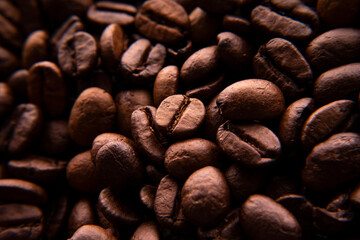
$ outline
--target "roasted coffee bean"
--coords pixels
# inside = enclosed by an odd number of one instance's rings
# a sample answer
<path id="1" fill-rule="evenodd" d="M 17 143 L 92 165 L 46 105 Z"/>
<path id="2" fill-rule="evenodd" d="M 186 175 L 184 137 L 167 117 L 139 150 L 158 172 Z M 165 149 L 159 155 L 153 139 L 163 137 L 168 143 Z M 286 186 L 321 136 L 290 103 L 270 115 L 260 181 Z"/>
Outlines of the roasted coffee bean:
<path id="1" fill-rule="evenodd" d="M 27 80 L 29 75 L 29 71 L 25 69 L 22 69 L 15 71 L 8 79 L 7 81 L 17 100 L 21 102 L 26 102 L 27 100 L 27 84 L 28 80 Z"/>
<path id="2" fill-rule="evenodd" d="M 175 1 L 167 0 L 151 0 L 147 1 L 142 5 L 137 13 L 135 20 L 135 25 L 138 31 L 143 35 L 153 41 L 160 42 L 167 44 L 177 44 L 181 42 L 184 38 L 188 31 L 190 27 L 189 17 L 183 7 Z"/>
<path id="3" fill-rule="evenodd" d="M 78 191 L 83 192 L 98 192 L 103 186 L 100 177 L 97 172 L 93 160 L 92 162 L 90 151 L 86 151 L 81 153 L 80 153 L 73 157 L 69 162 L 66 168 L 66 175 L 67 181 L 71 187 Z"/>
<path id="4" fill-rule="evenodd" d="M 16 26 L 4 16 L 0 14 L 0 25 L 2 26 L 0 30 L 0 45 L 15 49 L 20 49 L 22 45 L 22 38 L 21 34 Z"/>
<path id="5" fill-rule="evenodd" d="M 120 60 L 122 54 L 124 50 L 124 34 L 122 29 L 119 25 L 115 24 L 111 24 L 105 28 L 101 36 L 99 44 L 100 44 L 100 52 L 104 67 L 106 67 L 109 71 L 114 72 L 118 67 Z"/>
<path id="6" fill-rule="evenodd" d="M 302 98 L 292 103 L 285 111 L 280 121 L 278 132 L 278 136 L 283 146 L 290 151 L 294 151 L 295 149 L 299 149 L 299 145 L 301 144 L 301 132 L 303 125 L 310 115 L 315 109 L 313 99 L 311 98 Z"/>
<path id="7" fill-rule="evenodd" d="M 199 50 L 191 55 L 184 63 L 180 71 L 181 84 L 185 86 L 198 86 L 202 83 L 208 81 L 208 77 L 215 73 L 219 64 L 217 50 L 217 46 L 211 46 Z"/>
<path id="8" fill-rule="evenodd" d="M 215 143 L 212 142 L 205 139 L 197 138 L 193 138 L 182 141 L 177 142 L 173 144 L 166 150 L 164 164 L 167 171 L 173 176 L 178 179 L 186 180 L 191 174 L 197 170 L 206 166 L 210 166 L 221 167 L 221 156 L 218 148 Z"/>
<path id="9" fill-rule="evenodd" d="M 32 155 L 21 159 L 17 159 L 9 160 L 7 164 L 7 170 L 9 175 L 15 178 L 22 179 L 41 184 L 49 184 L 62 181 L 64 180 L 67 162 L 63 160 L 58 160 L 41 156 Z"/>
<path id="10" fill-rule="evenodd" d="M 156 194 L 157 188 L 153 186 L 149 185 L 144 185 L 141 189 L 139 194 L 141 203 L 148 209 L 153 211 L 154 209 L 155 196 Z"/>
<path id="11" fill-rule="evenodd" d="M 254 194 L 250 196 L 243 204 L 241 208 L 240 219 L 242 228 L 246 234 L 252 239 L 256 240 L 265 239 L 275 239 L 279 240 L 282 239 L 286 240 L 295 239 L 301 239 L 302 234 L 302 230 L 296 218 L 285 208 L 281 205 L 270 198 L 263 195 Z"/>
<path id="12" fill-rule="evenodd" d="M 226 64 L 229 67 L 236 70 L 245 69 L 250 65 L 252 56 L 253 56 L 252 51 L 252 47 L 250 43 L 241 37 L 233 33 L 229 32 L 223 32 L 217 35 L 218 45 L 218 52 L 220 60 Z M 263 78 L 266 79 L 268 78 Z"/>
<path id="13" fill-rule="evenodd" d="M 310 202 L 303 196 L 295 194 L 289 194 L 280 197 L 275 201 L 279 203 L 288 210 L 295 216 L 299 223 L 303 231 L 303 237 L 306 232 L 307 231 L 311 231 L 311 230 L 313 226 L 313 214 L 314 210 L 312 203 Z"/>
<path id="14" fill-rule="evenodd" d="M 131 125 L 132 135 L 135 141 L 139 146 L 140 150 L 142 150 L 145 157 L 153 164 L 157 166 L 162 166 L 164 162 L 164 157 L 166 149 L 168 144 L 166 139 L 157 129 L 155 123 L 155 118 L 156 108 L 151 106 L 145 106 L 139 108 L 132 113 L 131 120 Z"/>
<path id="15" fill-rule="evenodd" d="M 218 127 L 226 121 L 219 113 L 219 109 L 216 103 L 217 97 L 218 96 L 215 96 L 206 107 L 206 111 L 204 125 L 204 133 L 207 137 L 208 139 L 212 140 L 216 140 L 216 136 L 218 128 Z"/>
<path id="16" fill-rule="evenodd" d="M 96 221 L 95 215 L 94 208 L 93 210 L 93 205 L 90 201 L 90 200 L 86 198 L 83 198 L 76 202 L 76 203 L 73 207 L 70 214 L 68 221 L 68 233 L 70 236 L 74 234 L 74 232 L 82 226 L 84 225 L 95 224 L 95 219 Z"/>
<path id="17" fill-rule="evenodd" d="M 63 41 L 61 45 L 58 50 L 57 58 L 60 67 L 64 74 L 70 77 L 76 78 L 77 77 L 83 77 L 89 74 L 95 67 L 97 62 L 98 52 L 96 41 L 93 36 L 85 32 L 78 31 Z"/>
<path id="18" fill-rule="evenodd" d="M 44 225 L 44 235 L 46 239 L 53 239 L 60 234 L 65 226 L 70 208 L 70 199 L 66 194 L 61 191 L 56 193 L 49 196 L 49 202 L 46 213 L 44 213 L 45 217 Z"/>
<path id="19" fill-rule="evenodd" d="M 240 210 L 239 208 L 235 208 L 231 212 L 230 211 L 224 219 L 219 225 L 214 228 L 209 229 L 203 228 L 198 228 L 198 236 L 201 240 L 212 239 L 233 240 L 241 240 L 243 239 L 243 235 L 241 231 L 240 220 Z"/>
<path id="20" fill-rule="evenodd" d="M 311 69 L 308 63 L 296 47 L 290 42 L 284 39 L 278 38 L 274 38 L 259 48 L 258 52 L 253 59 L 253 66 L 255 74 L 258 78 L 266 79 L 271 81 L 277 85 L 282 91 L 286 97 L 297 98 L 303 95 L 306 89 L 312 81 L 313 77 Z"/>
<path id="21" fill-rule="evenodd" d="M 352 133 L 339 133 L 332 136 L 325 141 L 315 146 L 312 151 L 307 157 L 305 166 L 302 172 L 302 180 L 304 185 L 311 189 L 318 191 L 329 191 L 345 185 L 350 181 L 357 179 L 360 171 L 360 165 L 357 163 L 360 156 L 360 150 L 359 146 L 360 142 L 360 135 L 356 133 Z"/>
<path id="22" fill-rule="evenodd" d="M 210 14 L 198 7 L 193 10 L 189 16 L 190 24 L 191 31 L 190 38 L 193 44 L 199 46 L 204 45 L 214 39 L 220 29 L 220 22 L 218 18 Z"/>
<path id="23" fill-rule="evenodd" d="M 105 217 L 113 224 L 124 224 L 130 226 L 139 223 L 141 216 L 130 206 L 123 202 L 108 188 L 104 188 L 100 193 L 98 199 L 98 204 Z"/>
<path id="24" fill-rule="evenodd" d="M 64 155 L 67 151 L 71 149 L 72 142 L 70 136 L 68 128 L 68 122 L 65 120 L 51 120 L 46 122 L 45 122 L 41 136 L 41 150 L 46 154 L 51 156 L 55 156 Z"/>
<path id="25" fill-rule="evenodd" d="M 230 189 L 231 193 L 236 200 L 240 201 L 244 200 L 251 195 L 256 193 L 265 183 L 267 173 L 260 169 L 249 168 L 245 166 L 241 166 L 238 164 L 232 164 L 224 173 L 225 177 Z"/>
<path id="26" fill-rule="evenodd" d="M 341 131 L 348 130 L 345 127 L 355 106 L 354 102 L 350 100 L 339 100 L 328 104 L 318 109 L 311 114 L 304 124 L 302 129 L 301 136 L 301 140 L 302 146 L 304 150 L 309 151 L 317 144 L 325 140 L 333 134 Z"/>
<path id="27" fill-rule="evenodd" d="M 251 32 L 252 30 L 251 22 L 247 19 L 243 17 L 229 14 L 228 15 L 224 15 L 222 22 L 223 28 L 227 31 L 229 31 L 238 34 L 247 34 Z"/>
<path id="28" fill-rule="evenodd" d="M 2 152 L 8 153 L 11 155 L 17 155 L 25 153 L 30 147 L 39 134 L 42 126 L 42 113 L 40 109 L 34 104 L 29 103 L 27 104 L 21 104 L 16 107 L 12 112 L 8 118 L 4 121 L 1 127 L 0 134 L 0 147 Z"/>
<path id="29" fill-rule="evenodd" d="M 360 29 L 350 28 L 338 28 L 326 32 L 313 39 L 306 48 L 305 55 L 310 64 L 317 72 L 322 73 L 332 68 L 354 62 L 359 61 L 360 57 Z"/>
<path id="30" fill-rule="evenodd" d="M 320 18 L 327 26 L 336 27 L 351 25 L 355 22 L 359 15 L 360 11 L 360 1 L 358 0 L 352 1 L 354 0 L 340 0 L 342 1 L 337 0 L 333 1 L 334 0 L 317 0 L 316 10 Z"/>
<path id="31" fill-rule="evenodd" d="M 1 1 L 0 4 L 0 15 L 1 15 L 12 23 L 16 26 L 22 25 L 21 24 L 21 14 L 19 10 L 16 6 L 12 5 L 15 4 L 9 1 Z"/>
<path id="32" fill-rule="evenodd" d="M 219 169 L 212 166 L 208 166 L 198 170 L 191 174 L 184 184 L 181 194 L 181 203 L 186 219 L 191 222 L 200 227 L 209 227 L 219 223 L 225 216 L 228 213 L 230 205 L 230 191 L 225 178 Z"/>
<path id="33" fill-rule="evenodd" d="M 76 100 L 71 111 L 69 119 L 69 132 L 72 139 L 76 143 L 82 146 L 90 146 L 94 138 L 98 135 L 104 132 L 107 132 L 111 129 L 115 119 L 116 109 L 115 104 L 111 95 L 102 89 L 94 87 L 84 90 Z"/>
<path id="34" fill-rule="evenodd" d="M 61 26 L 53 35 L 51 38 L 51 45 L 53 49 L 52 56 L 52 57 L 56 58 L 58 50 L 64 41 L 67 39 L 76 32 L 79 31 L 84 31 L 85 27 L 78 16 L 70 16 Z"/>
<path id="35" fill-rule="evenodd" d="M 125 90 L 121 91 L 116 95 L 115 102 L 117 110 L 116 125 L 118 132 L 127 136 L 127 137 L 131 137 L 131 128 L 128 126 L 131 126 L 131 116 L 132 112 L 138 108 L 138 107 L 143 106 L 153 105 L 152 94 L 146 89 L 134 89 L 130 90 Z"/>
<path id="36" fill-rule="evenodd" d="M 8 203 L 0 205 L 0 229 L 1 227 L 0 239 L 7 240 L 36 240 L 40 238 L 43 232 L 43 214 L 40 208 L 36 206 L 25 204 Z"/>
<path id="37" fill-rule="evenodd" d="M 187 137 L 195 134 L 202 124 L 205 116 L 205 107 L 201 101 L 195 98 L 189 98 L 183 95 L 173 95 L 168 97 L 162 101 L 156 112 L 155 122 L 159 130 L 170 137 L 178 139 Z"/>
<path id="38" fill-rule="evenodd" d="M 126 50 L 121 58 L 120 65 L 121 71 L 124 78 L 132 81 L 137 84 L 149 84 L 153 83 L 155 77 L 164 65 L 166 54 L 166 49 L 162 44 L 157 44 L 153 47 L 148 39 L 140 39 L 135 42 Z"/>
<path id="39" fill-rule="evenodd" d="M 22 62 L 24 67 L 29 69 L 33 64 L 42 61 L 47 60 L 49 55 L 48 53 L 49 47 L 49 36 L 47 32 L 43 30 L 37 30 L 39 31 L 35 31 L 30 35 L 29 35 L 24 44 L 23 50 L 22 53 Z"/>
<path id="40" fill-rule="evenodd" d="M 91 158 L 93 162 L 95 161 L 97 153 L 101 147 L 110 142 L 124 141 L 129 144 L 133 146 L 135 146 L 135 143 L 130 139 L 120 134 L 114 133 L 102 133 L 95 138 L 92 144 L 91 153 Z"/>
<path id="41" fill-rule="evenodd" d="M 300 0 L 283 1 L 279 0 L 269 0 L 264 5 L 260 5 L 253 9 L 251 13 L 251 22 L 254 27 L 265 34 L 276 37 L 280 37 L 297 42 L 310 40 L 314 36 L 318 29 L 319 25 L 319 21 L 317 13 L 309 7 L 308 7 Z"/>
<path id="42" fill-rule="evenodd" d="M 136 149 L 132 145 L 125 141 L 112 141 L 102 146 L 98 151 L 94 162 L 96 167 L 97 172 L 99 177 L 101 177 L 106 185 L 116 192 L 124 191 L 128 189 L 137 188 L 141 185 L 144 175 L 144 168 L 138 154 Z"/>
<path id="43" fill-rule="evenodd" d="M 0 46 L 0 77 L 6 77 L 8 76 L 17 69 L 18 69 L 20 65 L 20 61 L 16 55 L 10 51 Z"/>
<path id="44" fill-rule="evenodd" d="M 2 118 L 7 113 L 10 111 L 14 103 L 14 95 L 12 90 L 9 84 L 1 82 L 0 85 L 0 117 Z"/>
<path id="45" fill-rule="evenodd" d="M 90 225 L 83 225 L 82 227 L 78 228 L 76 232 L 72 235 L 70 239 L 73 240 L 116 240 L 117 238 L 100 226 L 94 225 L 88 224 Z"/>
<path id="46" fill-rule="evenodd" d="M 326 104 L 333 101 L 341 99 L 348 98 L 354 94 L 360 91 L 360 84 L 357 80 L 360 75 L 360 63 L 352 63 L 350 64 L 344 65 L 327 71 L 320 75 L 314 84 L 314 90 L 313 92 L 316 103 L 320 105 Z M 337 90 L 341 89 L 341 91 Z"/>
<path id="47" fill-rule="evenodd" d="M 262 167 L 274 164 L 280 155 L 281 151 L 281 145 L 279 140 L 275 134 L 271 130 L 264 126 L 256 123 L 242 124 L 237 124 L 227 121 L 219 127 L 216 139 L 218 145 L 221 149 L 231 159 L 236 162 L 253 167 Z"/>
<path id="48" fill-rule="evenodd" d="M 29 72 L 28 83 L 27 85 L 28 89 L 28 95 L 30 102 L 31 102 L 45 109 L 44 110 L 52 116 L 60 116 L 65 109 L 67 93 L 67 88 L 61 72 L 58 66 L 51 62 L 47 61 L 43 61 L 37 63 L 32 66 Z"/>
<path id="49" fill-rule="evenodd" d="M 43 188 L 38 185 L 28 181 L 17 179 L 0 179 L 0 194 L 2 197 L 0 201 L 3 202 L 20 202 L 34 204 L 45 204 L 48 198 L 47 194 Z"/>
<path id="50" fill-rule="evenodd" d="M 154 222 L 145 222 L 138 226 L 138 227 L 131 238 L 131 240 L 160 240 L 160 232 L 156 223 Z"/>
<path id="51" fill-rule="evenodd" d="M 234 83 L 222 90 L 216 100 L 221 116 L 229 120 L 265 120 L 279 117 L 285 109 L 284 96 L 278 87 L 274 84 L 268 81 L 259 79 L 248 79 Z"/>
<path id="52" fill-rule="evenodd" d="M 181 186 L 177 183 L 175 179 L 168 175 L 162 178 L 157 189 L 155 197 L 154 206 L 154 211 L 156 215 L 157 220 L 161 226 L 172 230 L 181 231 L 187 228 L 189 224 L 185 219 L 183 211 L 183 205 L 180 204 L 181 198 Z"/>
<path id="53" fill-rule="evenodd" d="M 165 67 L 159 71 L 155 79 L 153 90 L 153 99 L 155 107 L 159 106 L 162 101 L 169 96 L 177 94 L 179 90 L 179 70 L 177 66 L 172 65 L 170 66 Z"/>
<path id="54" fill-rule="evenodd" d="M 129 26 L 133 24 L 135 20 L 135 16 L 137 9 L 132 5 L 124 3 L 120 3 L 109 1 L 100 1 L 102 2 L 97 2 L 88 8 L 87 15 L 88 20 L 93 24 L 99 26 L 104 27 L 110 24 L 115 24 L 119 26 L 123 26 L 125 27 Z"/>

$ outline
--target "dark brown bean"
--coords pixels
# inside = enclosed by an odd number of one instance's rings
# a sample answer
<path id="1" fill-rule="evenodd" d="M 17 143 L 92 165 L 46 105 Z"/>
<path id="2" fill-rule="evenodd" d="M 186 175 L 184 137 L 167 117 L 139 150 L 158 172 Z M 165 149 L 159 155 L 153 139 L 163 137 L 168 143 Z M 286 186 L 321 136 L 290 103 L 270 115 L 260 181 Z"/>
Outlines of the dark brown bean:
<path id="1" fill-rule="evenodd" d="M 49 47 L 49 36 L 47 32 L 43 30 L 38 30 L 33 32 L 27 37 L 27 38 L 24 44 L 22 52 L 22 62 L 24 67 L 29 69 L 33 64 L 42 61 L 47 60 L 49 55 L 48 53 Z"/>

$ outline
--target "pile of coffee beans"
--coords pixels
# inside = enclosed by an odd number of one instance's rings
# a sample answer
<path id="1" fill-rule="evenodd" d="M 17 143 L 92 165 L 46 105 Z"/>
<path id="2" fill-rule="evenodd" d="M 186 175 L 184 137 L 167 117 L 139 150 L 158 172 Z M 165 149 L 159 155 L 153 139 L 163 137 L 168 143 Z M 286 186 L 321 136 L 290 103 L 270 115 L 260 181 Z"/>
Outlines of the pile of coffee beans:
<path id="1" fill-rule="evenodd" d="M 0 0 L 0 240 L 114 240 L 119 239 L 148 240 L 359 240 L 360 234 L 360 0 L 84 0 Z"/>

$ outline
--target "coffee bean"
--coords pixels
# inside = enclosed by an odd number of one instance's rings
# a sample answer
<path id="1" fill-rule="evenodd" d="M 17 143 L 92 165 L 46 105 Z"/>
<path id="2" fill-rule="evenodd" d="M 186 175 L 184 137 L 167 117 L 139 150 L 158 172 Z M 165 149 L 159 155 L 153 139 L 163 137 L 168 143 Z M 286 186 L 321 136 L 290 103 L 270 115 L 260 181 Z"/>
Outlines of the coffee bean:
<path id="1" fill-rule="evenodd" d="M 67 93 L 67 89 L 66 84 L 62 76 L 61 72 L 59 68 L 56 64 L 46 61 L 36 63 L 32 66 L 29 72 L 28 83 L 28 94 L 30 102 L 34 103 L 41 107 L 52 116 L 60 116 L 65 109 Z"/>
<path id="2" fill-rule="evenodd" d="M 325 140 L 333 134 L 337 132 L 342 131 L 344 126 L 346 126 L 346 122 L 349 121 L 350 116 L 352 112 L 355 107 L 355 102 L 348 100 L 339 100 L 328 104 L 318 109 L 311 114 L 304 124 L 302 130 L 301 134 L 301 138 L 302 146 L 304 150 L 309 151 L 317 144 Z"/>
<path id="3" fill-rule="evenodd" d="M 157 188 L 153 186 L 149 185 L 145 185 L 141 188 L 140 193 L 140 200 L 143 205 L 148 209 L 153 211 L 154 209 L 155 196 L 156 194 Z"/>
<path id="4" fill-rule="evenodd" d="M 40 238 L 42 234 L 43 230 L 43 213 L 39 207 L 27 204 L 21 204 L 11 203 L 9 204 L 4 204 L 0 205 L 0 221 L 1 233 L 0 235 L 1 239 L 35 240 Z"/>
<path id="5" fill-rule="evenodd" d="M 205 108 L 202 102 L 195 98 L 189 98 L 183 95 L 172 95 L 163 100 L 158 108 L 156 112 L 155 122 L 160 131 L 169 136 L 176 139 L 187 137 L 193 135 L 200 127 L 203 122 L 205 115 Z"/>
<path id="6" fill-rule="evenodd" d="M 178 93 L 179 89 L 178 90 L 179 80 L 179 70 L 177 66 L 170 65 L 172 66 L 163 67 L 158 73 L 155 80 L 153 90 L 153 96 L 154 104 L 157 108 L 160 104 L 165 98 Z"/>
<path id="7" fill-rule="evenodd" d="M 88 225 L 84 225 L 77 230 L 71 237 L 70 239 L 75 240 L 81 240 L 85 239 L 90 240 L 100 240 L 98 239 L 116 240 L 116 237 L 111 234 L 101 227 L 96 225 L 92 225 L 90 224 Z"/>
<path id="8" fill-rule="evenodd" d="M 86 151 L 81 153 L 80 153 L 73 157 L 69 162 L 66 168 L 66 177 L 67 181 L 71 187 L 78 191 L 83 192 L 98 192 L 103 186 L 100 177 L 96 171 L 96 167 L 92 161 L 90 151 Z"/>
<path id="9" fill-rule="evenodd" d="M 199 46 L 204 45 L 214 39 L 220 29 L 220 23 L 219 18 L 216 17 L 210 14 L 198 7 L 191 12 L 189 16 L 191 33 L 190 38 L 194 45 L 195 45 Z"/>
<path id="10" fill-rule="evenodd" d="M 181 202 L 186 219 L 198 226 L 203 227 L 210 227 L 220 222 L 225 216 L 229 210 L 230 204 L 230 191 L 224 176 L 219 169 L 211 166 L 207 166 L 196 171 L 192 174 L 189 177 L 185 182 L 181 193 L 182 197 Z"/>
<path id="11" fill-rule="evenodd" d="M 350 25 L 356 21 L 357 16 L 359 16 L 360 10 L 360 3 L 358 0 L 352 1 L 351 0 L 339 1 L 319 0 L 316 6 L 316 10 L 319 15 L 320 19 L 327 25 L 333 27 L 338 27 Z"/>
<path id="12" fill-rule="evenodd" d="M 265 184 L 266 176 L 267 175 L 263 170 L 250 168 L 236 164 L 232 164 L 225 172 L 224 174 L 232 195 L 234 196 L 237 201 L 242 201 L 251 195 L 256 193 Z"/>
<path id="13" fill-rule="evenodd" d="M 252 27 L 251 22 L 247 19 L 243 17 L 229 14 L 228 15 L 224 15 L 223 19 L 222 24 L 225 30 L 228 31 L 241 35 L 250 33 L 252 31 Z"/>
<path id="14" fill-rule="evenodd" d="M 80 228 L 81 226 L 86 225 L 95 224 L 95 214 L 93 209 L 93 205 L 91 204 L 90 200 L 86 198 L 83 198 L 76 202 L 71 211 L 68 222 L 68 233 L 70 236 L 74 234 L 76 230 Z"/>
<path id="15" fill-rule="evenodd" d="M 154 78 L 164 65 L 166 54 L 166 50 L 164 46 L 160 44 L 157 44 L 153 47 L 148 39 L 140 39 L 135 42 L 126 50 L 121 58 L 120 66 L 122 74 L 125 78 L 130 80 L 137 84 L 149 84 L 153 83 Z"/>
<path id="16" fill-rule="evenodd" d="M 0 46 L 0 76 L 2 77 L 6 77 L 8 76 L 17 69 L 18 69 L 20 65 L 20 61 L 16 55 L 10 51 Z"/>
<path id="17" fill-rule="evenodd" d="M 155 197 L 154 206 L 154 210 L 157 219 L 159 223 L 162 227 L 168 228 L 173 230 L 182 231 L 186 229 L 190 225 L 185 219 L 183 211 L 183 205 L 180 204 L 181 198 L 181 186 L 177 183 L 175 179 L 168 175 L 162 178 L 157 189 Z"/>
<path id="18" fill-rule="evenodd" d="M 241 37 L 233 33 L 229 32 L 223 32 L 217 35 L 218 45 L 218 52 L 220 60 L 226 64 L 229 67 L 236 70 L 245 69 L 250 65 L 252 56 L 253 56 L 252 52 L 252 48 L 251 44 Z M 268 78 L 263 78 L 266 79 Z"/>
<path id="19" fill-rule="evenodd" d="M 261 167 L 270 165 L 275 163 L 281 152 L 281 145 L 279 140 L 275 134 L 271 130 L 260 124 L 235 124 L 229 121 L 227 121 L 219 127 L 217 134 L 217 144 L 226 155 L 235 162 L 254 167 Z"/>
<path id="20" fill-rule="evenodd" d="M 239 208 L 235 208 L 231 212 L 230 211 L 224 219 L 219 225 L 214 228 L 209 229 L 205 228 L 198 228 L 198 236 L 199 238 L 204 240 L 209 239 L 216 239 L 231 240 L 229 239 L 235 240 L 239 240 L 243 239 L 243 235 L 241 231 L 240 220 L 240 210 Z"/>
<path id="21" fill-rule="evenodd" d="M 111 24 L 105 28 L 101 36 L 99 44 L 100 44 L 100 52 L 102 60 L 104 65 L 109 71 L 114 72 L 118 67 L 120 60 L 122 54 L 124 50 L 124 38 L 123 34 L 124 34 L 122 29 L 119 25 L 115 24 Z"/>
<path id="22" fill-rule="evenodd" d="M 35 31 L 30 35 L 29 35 L 24 44 L 24 45 L 22 53 L 22 62 L 24 67 L 29 69 L 33 64 L 38 62 L 43 61 L 48 59 L 49 37 L 48 33 L 46 31 L 42 30 L 37 30 L 39 31 Z"/>
<path id="23" fill-rule="evenodd" d="M 255 240 L 259 239 L 282 239 L 286 240 L 295 239 L 301 239 L 302 233 L 301 227 L 293 215 L 281 205 L 270 198 L 263 195 L 254 194 L 250 196 L 243 204 L 241 208 L 240 220 L 242 228 L 244 231 L 250 238 Z"/>
<path id="24" fill-rule="evenodd" d="M 0 193 L 2 197 L 0 202 L 20 202 L 34 204 L 39 204 L 39 205 L 47 203 L 47 194 L 43 188 L 38 185 L 28 181 L 17 179 L 0 179 Z"/>
<path id="25" fill-rule="evenodd" d="M 52 36 L 50 42 L 51 40 L 51 45 L 53 48 L 52 57 L 56 58 L 59 49 L 63 42 L 76 32 L 79 31 L 84 31 L 85 27 L 78 16 L 70 16 Z"/>
<path id="26" fill-rule="evenodd" d="M 8 118 L 3 122 L 0 132 L 0 143 L 1 151 L 7 153 L 11 155 L 19 155 L 25 153 L 29 149 L 31 145 L 38 136 L 42 126 L 42 113 L 40 109 L 34 104 L 29 103 L 27 104 L 21 104 L 16 107 L 12 112 Z"/>
<path id="27" fill-rule="evenodd" d="M 87 75 L 95 68 L 97 61 L 97 47 L 96 40 L 89 34 L 85 32 L 80 31 L 75 33 L 68 38 L 62 42 L 61 46 L 59 46 L 57 57 L 58 62 L 61 69 L 64 73 L 66 75 L 74 78 L 79 77 L 83 77 Z"/>
<path id="28" fill-rule="evenodd" d="M 131 115 L 134 110 L 141 106 L 153 105 L 152 100 L 152 96 L 150 92 L 146 89 L 133 89 L 131 90 L 122 90 L 116 95 L 115 102 L 117 110 L 116 125 L 118 132 L 127 136 L 127 137 L 131 137 L 131 129 L 128 127 L 131 126 Z"/>
<path id="29" fill-rule="evenodd" d="M 286 2 L 278 0 L 271 0 L 262 5 L 260 5 L 253 9 L 251 13 L 251 22 L 254 27 L 265 34 L 276 37 L 279 37 L 298 42 L 310 40 L 315 34 L 319 26 L 319 21 L 317 13 L 309 7 L 303 4 L 301 0 L 286 1 Z"/>
<path id="30" fill-rule="evenodd" d="M 1 45 L 11 48 L 16 49 L 20 49 L 22 45 L 22 37 L 17 27 L 10 21 L 2 15 L 0 15 L 0 25 L 2 26 L 0 30 L 0 41 Z"/>
<path id="31" fill-rule="evenodd" d="M 223 90 L 220 93 L 216 101 L 221 115 L 223 118 L 231 120 L 264 120 L 279 117 L 285 109 L 284 96 L 278 87 L 274 84 L 268 81 L 259 79 L 248 79 L 234 83 Z"/>
<path id="32" fill-rule="evenodd" d="M 132 135 L 135 141 L 139 146 L 140 150 L 142 150 L 144 155 L 152 164 L 159 166 L 163 165 L 166 148 L 168 144 L 166 138 L 158 131 L 154 121 L 156 110 L 156 108 L 149 106 L 145 106 L 139 108 L 132 113 L 131 119 Z"/>
<path id="33" fill-rule="evenodd" d="M 45 123 L 43 129 L 41 136 L 41 149 L 45 154 L 53 156 L 57 156 L 62 155 L 71 149 L 72 142 L 70 136 L 68 128 L 68 122 L 65 120 L 50 120 Z"/>
<path id="34" fill-rule="evenodd" d="M 207 78 L 211 76 L 217 69 L 219 63 L 218 62 L 217 46 L 211 46 L 199 50 L 191 55 L 184 63 L 180 71 L 181 84 L 185 86 L 199 86 L 202 82 L 207 81 L 206 77 Z"/>
<path id="35" fill-rule="evenodd" d="M 124 224 L 130 226 L 137 224 L 140 220 L 140 215 L 130 207 L 132 206 L 127 205 L 123 202 L 108 188 L 104 188 L 99 194 L 98 203 L 100 208 L 104 215 L 111 223 L 116 224 Z"/>
<path id="36" fill-rule="evenodd" d="M 282 145 L 286 147 L 288 150 L 292 152 L 299 148 L 299 146 L 301 143 L 301 132 L 303 125 L 310 115 L 315 109 L 313 99 L 311 98 L 303 98 L 294 102 L 287 108 L 282 116 L 279 126 L 278 136 L 280 140 Z"/>
<path id="37" fill-rule="evenodd" d="M 94 88 L 89 88 L 82 92 L 74 104 L 70 114 L 69 121 L 69 132 L 71 137 L 74 142 L 80 145 L 85 146 L 90 146 L 94 138 L 98 135 L 104 132 L 107 132 L 111 129 L 115 119 L 116 107 L 113 99 L 110 94 L 99 88 L 93 87 Z"/>
<path id="38" fill-rule="evenodd" d="M 133 24 L 135 20 L 135 16 L 137 9 L 132 5 L 124 3 L 120 3 L 109 1 L 100 1 L 102 2 L 97 2 L 93 4 L 88 8 L 87 15 L 88 20 L 93 24 L 99 26 L 104 27 L 110 24 L 114 24 L 125 27 L 129 26 Z"/>
<path id="39" fill-rule="evenodd" d="M 146 2 L 142 5 L 137 13 L 135 20 L 135 25 L 138 31 L 143 35 L 151 40 L 168 44 L 178 44 L 184 38 L 188 31 L 190 26 L 189 19 L 187 14 L 183 7 L 175 1 L 167 0 L 151 0 Z"/>
<path id="40" fill-rule="evenodd" d="M 212 142 L 205 139 L 197 138 L 193 138 L 182 141 L 177 142 L 168 147 L 165 154 L 165 159 L 164 164 L 167 171 L 173 176 L 178 179 L 187 179 L 191 174 L 197 170 L 206 166 L 211 166 L 220 167 L 221 165 L 220 159 L 221 157 L 218 147 Z"/>
<path id="41" fill-rule="evenodd" d="M 160 240 L 160 233 L 156 223 L 154 222 L 145 222 L 138 226 L 138 227 L 131 238 L 131 240 Z"/>
<path id="42" fill-rule="evenodd" d="M 258 52 L 253 59 L 253 66 L 255 74 L 258 78 L 266 79 L 271 81 L 277 85 L 282 91 L 286 97 L 297 98 L 303 95 L 306 89 L 310 84 L 313 78 L 311 68 L 305 59 L 296 47 L 290 42 L 284 39 L 278 38 L 274 38 L 259 48 Z"/>
<path id="43" fill-rule="evenodd" d="M 353 63 L 345 65 L 327 71 L 320 75 L 314 84 L 314 97 L 317 104 L 321 105 L 329 103 L 333 101 L 348 98 L 359 91 L 360 91 L 360 85 L 358 81 L 356 81 L 360 75 L 360 63 Z M 340 89 L 341 87 L 341 91 L 337 91 Z"/>
<path id="44" fill-rule="evenodd" d="M 8 81 L 7 81 L 16 98 L 19 102 L 27 102 L 27 83 L 28 79 L 29 71 L 25 69 L 21 69 L 16 71 L 8 78 Z"/>
<path id="45" fill-rule="evenodd" d="M 311 189 L 319 191 L 326 191 L 338 188 L 353 180 L 357 179 L 360 169 L 359 163 L 357 164 L 360 154 L 359 150 L 360 138 L 359 134 L 355 133 L 339 133 L 332 136 L 325 141 L 315 146 L 312 151 L 307 157 L 305 166 L 302 172 L 302 178 L 304 185 Z"/>
<path id="46" fill-rule="evenodd" d="M 67 162 L 62 160 L 58 160 L 41 156 L 32 155 L 21 159 L 8 160 L 7 167 L 8 174 L 15 178 L 22 179 L 41 184 L 50 184 L 55 183 L 64 179 Z"/>
<path id="47" fill-rule="evenodd" d="M 144 169 L 137 152 L 132 145 L 124 141 L 115 141 L 104 144 L 98 151 L 96 155 L 95 162 L 96 170 L 98 174 L 103 180 L 106 185 L 116 192 L 119 192 L 134 188 L 138 188 L 142 182 L 144 174 Z"/>
<path id="48" fill-rule="evenodd" d="M 114 133 L 102 133 L 95 138 L 92 144 L 91 153 L 91 160 L 94 162 L 96 158 L 97 153 L 101 147 L 108 143 L 115 141 L 115 142 L 120 141 L 124 141 L 129 144 L 135 147 L 135 143 L 130 139 L 120 134 Z"/>
<path id="49" fill-rule="evenodd" d="M 14 95 L 12 90 L 9 84 L 1 82 L 0 85 L 0 116 L 2 117 L 11 110 L 12 107 L 14 102 Z"/>
<path id="50" fill-rule="evenodd" d="M 0 15 L 1 15 L 12 23 L 16 26 L 22 25 L 21 24 L 21 14 L 19 10 L 15 5 L 14 7 L 14 3 L 7 1 L 1 1 L 0 4 Z"/>
<path id="51" fill-rule="evenodd" d="M 332 68 L 354 62 L 359 61 L 360 57 L 360 30 L 353 28 L 338 28 L 326 32 L 313 39 L 306 48 L 305 55 L 308 60 L 310 64 L 317 72 L 322 73 Z"/>

